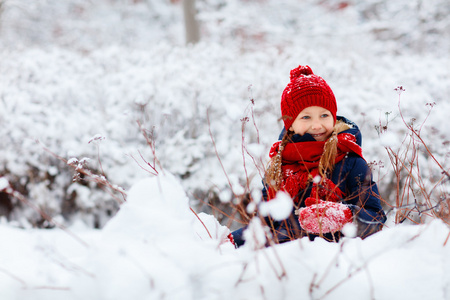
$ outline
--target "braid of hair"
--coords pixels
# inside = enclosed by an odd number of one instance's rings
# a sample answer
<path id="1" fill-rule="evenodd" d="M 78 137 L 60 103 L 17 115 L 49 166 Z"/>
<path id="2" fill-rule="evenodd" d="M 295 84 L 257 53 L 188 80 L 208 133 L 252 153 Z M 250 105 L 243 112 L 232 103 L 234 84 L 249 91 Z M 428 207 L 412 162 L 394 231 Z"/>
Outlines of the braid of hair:
<path id="1" fill-rule="evenodd" d="M 337 148 L 338 140 L 337 135 L 342 132 L 351 128 L 352 128 L 352 125 L 346 123 L 341 120 L 338 120 L 335 125 L 331 136 L 329 137 L 324 146 L 324 151 L 321 157 L 319 164 L 319 173 L 322 178 L 326 178 L 327 172 L 331 173 L 334 170 L 336 157 L 337 157 Z"/>
<path id="2" fill-rule="evenodd" d="M 333 171 L 337 154 L 337 145 L 338 141 L 337 136 L 338 133 L 336 129 L 332 132 L 332 134 L 325 143 L 324 145 L 324 149 L 323 153 L 319 162 L 319 168 L 318 166 L 320 176 L 323 178 L 327 177 L 327 173 L 331 173 Z"/>
<path id="3" fill-rule="evenodd" d="M 276 191 L 280 190 L 283 177 L 282 170 L 282 152 L 285 146 L 291 139 L 294 133 L 291 131 L 287 131 L 284 135 L 282 139 L 279 147 L 278 152 L 271 160 L 265 174 L 265 184 L 270 187 Z"/>

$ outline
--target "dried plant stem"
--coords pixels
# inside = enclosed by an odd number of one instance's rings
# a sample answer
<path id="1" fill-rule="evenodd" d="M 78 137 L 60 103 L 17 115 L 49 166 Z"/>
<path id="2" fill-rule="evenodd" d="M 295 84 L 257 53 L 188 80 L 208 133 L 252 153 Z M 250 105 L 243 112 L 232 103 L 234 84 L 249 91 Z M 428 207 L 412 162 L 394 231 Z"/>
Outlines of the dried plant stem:
<path id="1" fill-rule="evenodd" d="M 40 143 L 40 141 L 36 140 L 36 143 L 40 144 L 43 149 L 54 157 L 68 165 L 74 169 L 77 173 L 74 178 L 77 179 L 81 179 L 79 175 L 81 174 L 84 175 L 84 180 L 89 180 L 96 183 L 101 187 L 107 187 L 106 191 L 120 204 L 126 201 L 126 192 L 120 187 L 111 183 L 111 182 L 107 180 L 105 176 L 95 174 L 84 166 L 83 163 L 77 160 L 71 160 L 69 161 L 59 156 Z M 122 198 L 120 198 L 113 192 L 120 194 Z"/>
<path id="2" fill-rule="evenodd" d="M 244 173 L 245 171 L 246 185 L 245 189 L 247 193 L 250 189 L 250 182 L 246 165 L 245 152 L 245 123 L 249 120 L 247 118 L 241 119 L 242 124 L 241 129 L 241 150 L 243 163 Z"/>
<path id="3" fill-rule="evenodd" d="M 435 155 L 433 154 L 421 135 L 422 130 L 426 121 L 430 117 L 431 110 L 430 108 L 424 120 L 416 130 L 414 123 L 415 119 L 410 122 L 406 121 L 401 108 L 400 101 L 400 94 L 404 91 L 403 87 L 399 87 L 395 90 L 399 92 L 398 107 L 400 117 L 407 130 L 407 134 L 396 152 L 390 147 L 386 147 L 387 152 L 392 166 L 393 167 L 396 186 L 395 197 L 395 208 L 397 209 L 395 217 L 395 223 L 401 223 L 407 219 L 415 223 L 423 223 L 422 214 L 434 218 L 440 218 L 446 221 L 444 216 L 440 215 L 437 211 L 444 201 L 449 200 L 446 192 L 440 196 L 438 200 L 433 199 L 433 193 L 437 187 L 446 182 L 444 179 L 450 180 L 450 176 L 448 172 L 439 162 Z M 420 149 L 425 149 L 424 154 L 431 159 L 441 172 L 444 175 L 432 184 L 431 188 L 427 186 L 429 184 L 422 175 L 423 171 L 420 162 Z M 417 212 L 420 219 L 417 221 L 412 219 L 411 212 Z M 423 200 L 421 204 L 417 199 L 419 195 Z M 386 125 L 382 130 L 388 130 Z M 432 108 L 434 104 L 427 104 Z"/>
<path id="4" fill-rule="evenodd" d="M 20 278 L 12 273 L 8 270 L 1 268 L 0 267 L 0 272 L 1 272 L 7 275 L 13 279 L 21 284 L 23 288 L 26 288 L 27 285 L 25 281 Z"/>
<path id="5" fill-rule="evenodd" d="M 207 112 L 207 120 L 209 133 L 213 146 L 216 156 L 221 166 L 223 172 L 226 177 L 227 181 L 232 192 L 235 197 L 238 197 L 234 191 L 233 186 L 225 168 L 223 164 L 217 149 L 217 147 L 212 133 L 210 120 L 209 113 L 209 109 Z"/>
<path id="6" fill-rule="evenodd" d="M 4 189 L 0 191 L 3 192 L 16 199 L 17 199 L 24 204 L 30 207 L 41 215 L 42 218 L 51 224 L 52 224 L 62 230 L 81 244 L 86 247 L 90 246 L 84 241 L 65 227 L 65 226 L 57 222 L 51 217 L 41 209 L 33 203 L 28 200 L 27 198 L 17 191 L 15 190 L 10 186 L 4 188 Z"/>
<path id="7" fill-rule="evenodd" d="M 448 234 L 446 239 L 443 245 L 445 247 L 448 241 L 449 241 L 450 235 L 450 231 L 449 234 Z"/>
<path id="8" fill-rule="evenodd" d="M 191 208 L 190 209 L 190 210 L 197 218 L 201 223 L 203 227 L 204 227 L 208 234 L 211 239 L 212 239 L 212 237 L 207 227 L 195 211 Z"/>
<path id="9" fill-rule="evenodd" d="M 153 172 L 149 172 L 153 174 L 156 175 L 158 174 L 157 166 L 160 170 L 164 170 L 163 169 L 160 162 L 157 157 L 156 153 L 156 149 L 154 137 L 153 129 L 150 131 L 144 128 L 140 122 L 141 121 L 137 121 L 137 123 L 146 141 L 152 152 L 153 160 L 152 164 L 148 162 L 144 159 L 143 159 L 141 154 L 140 153 L 141 157 L 144 161 L 153 171 Z"/>

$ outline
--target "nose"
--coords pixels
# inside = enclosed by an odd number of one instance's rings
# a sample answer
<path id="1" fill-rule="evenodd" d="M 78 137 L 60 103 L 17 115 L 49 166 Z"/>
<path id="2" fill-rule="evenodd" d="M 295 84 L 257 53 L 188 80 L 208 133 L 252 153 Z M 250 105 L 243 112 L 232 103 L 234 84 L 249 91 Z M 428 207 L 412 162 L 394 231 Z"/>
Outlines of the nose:
<path id="1" fill-rule="evenodd" d="M 321 124 L 320 120 L 314 119 L 316 120 L 313 120 L 311 127 L 313 129 L 319 129 L 321 128 Z"/>

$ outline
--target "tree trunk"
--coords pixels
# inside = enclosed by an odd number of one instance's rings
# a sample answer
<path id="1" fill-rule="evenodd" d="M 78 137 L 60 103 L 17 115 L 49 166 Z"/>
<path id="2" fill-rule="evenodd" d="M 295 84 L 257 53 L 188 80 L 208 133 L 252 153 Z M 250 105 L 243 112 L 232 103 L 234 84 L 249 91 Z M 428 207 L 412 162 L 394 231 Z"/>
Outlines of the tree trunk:
<path id="1" fill-rule="evenodd" d="M 186 40 L 186 44 L 193 44 L 197 43 L 200 39 L 200 33 L 199 24 L 196 18 L 196 13 L 195 0 L 183 0 L 183 8 L 185 23 Z"/>

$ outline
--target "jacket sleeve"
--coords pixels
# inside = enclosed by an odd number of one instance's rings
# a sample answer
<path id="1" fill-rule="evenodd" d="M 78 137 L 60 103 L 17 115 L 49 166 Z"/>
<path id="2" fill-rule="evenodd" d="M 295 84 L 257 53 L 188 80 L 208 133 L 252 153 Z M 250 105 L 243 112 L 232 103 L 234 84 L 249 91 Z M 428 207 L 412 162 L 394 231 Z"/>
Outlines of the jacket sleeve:
<path id="1" fill-rule="evenodd" d="M 301 237 L 303 233 L 300 226 L 297 216 L 295 214 L 295 209 L 293 209 L 290 215 L 287 219 L 283 220 L 275 220 L 268 216 L 263 218 L 266 224 L 270 229 L 273 236 L 274 241 L 278 243 L 282 243 L 288 241 Z M 267 194 L 268 192 L 263 180 L 262 198 L 265 202 L 268 199 Z"/>
<path id="2" fill-rule="evenodd" d="M 349 204 L 352 208 L 358 222 L 358 226 L 365 227 L 364 230 L 372 233 L 381 229 L 382 225 L 386 220 L 386 217 L 381 205 L 381 196 L 379 195 L 378 188 L 372 177 L 371 171 L 365 160 L 359 157 L 353 157 L 353 161 L 349 164 L 350 170 L 347 174 L 346 183 L 346 187 L 347 195 L 344 203 Z"/>

